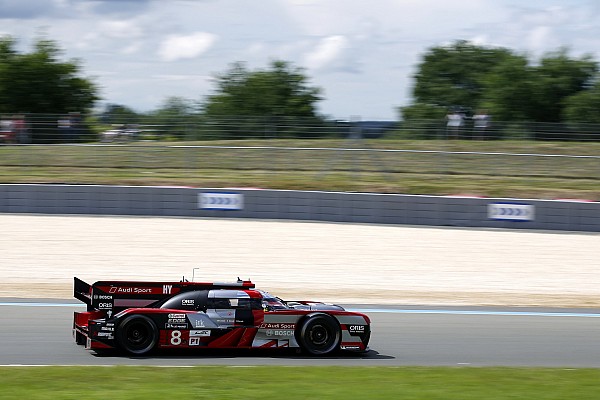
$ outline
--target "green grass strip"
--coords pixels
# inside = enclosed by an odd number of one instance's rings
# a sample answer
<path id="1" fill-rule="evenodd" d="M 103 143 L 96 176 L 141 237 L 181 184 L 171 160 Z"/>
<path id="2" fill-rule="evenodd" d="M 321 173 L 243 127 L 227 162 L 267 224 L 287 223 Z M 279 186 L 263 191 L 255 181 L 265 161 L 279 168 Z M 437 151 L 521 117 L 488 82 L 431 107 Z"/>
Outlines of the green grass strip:
<path id="1" fill-rule="evenodd" d="M 489 399 L 562 399 L 600 399 L 600 369 L 503 368 L 381 367 L 297 367 L 265 366 L 240 368 L 204 366 L 181 368 L 115 366 L 108 367 L 0 367 L 0 398 L 13 399 L 84 399 L 88 400 L 151 399 L 321 399 L 404 399 L 450 400 Z"/>
<path id="2" fill-rule="evenodd" d="M 263 140 L 200 142 L 138 142 L 130 145 L 108 146 L 37 145 L 33 146 L 0 146 L 0 183 L 61 183 L 80 184 L 189 186 L 198 187 L 255 187 L 269 189 L 309 190 L 444 195 L 464 195 L 544 199 L 575 198 L 600 201 L 600 143 L 578 142 L 493 141 L 369 140 L 353 144 L 343 140 L 299 140 Z M 403 150 L 403 152 L 371 152 L 375 150 Z M 579 156 L 575 158 L 554 156 L 563 154 Z M 340 151 L 339 147 L 349 147 L 352 151 Z M 358 152 L 358 146 L 365 148 Z"/>

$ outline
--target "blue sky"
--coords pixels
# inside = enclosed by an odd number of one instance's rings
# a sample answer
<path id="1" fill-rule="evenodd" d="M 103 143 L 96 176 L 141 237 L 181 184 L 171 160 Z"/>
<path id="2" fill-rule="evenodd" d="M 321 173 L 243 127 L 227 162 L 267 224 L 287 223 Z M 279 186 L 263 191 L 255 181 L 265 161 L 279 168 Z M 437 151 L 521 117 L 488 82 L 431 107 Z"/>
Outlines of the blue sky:
<path id="1" fill-rule="evenodd" d="M 21 50 L 29 51 L 33 38 L 42 34 L 58 43 L 65 51 L 65 58 L 81 59 L 84 73 L 99 85 L 104 102 L 123 104 L 142 112 L 159 107 L 169 95 L 200 101 L 214 89 L 212 78 L 215 74 L 226 71 L 232 62 L 245 61 L 250 69 L 266 68 L 271 60 L 285 60 L 305 69 L 313 85 L 323 88 L 325 100 L 319 103 L 320 113 L 336 118 L 393 119 L 398 117 L 397 108 L 410 103 L 412 76 L 421 57 L 428 48 L 463 39 L 482 45 L 507 47 L 536 59 L 545 52 L 567 46 L 573 57 L 591 53 L 596 60 L 600 59 L 600 0 L 529 1 L 505 0 L 263 0 L 257 1 L 239 0 L 0 0 L 0 33 L 17 37 Z"/>

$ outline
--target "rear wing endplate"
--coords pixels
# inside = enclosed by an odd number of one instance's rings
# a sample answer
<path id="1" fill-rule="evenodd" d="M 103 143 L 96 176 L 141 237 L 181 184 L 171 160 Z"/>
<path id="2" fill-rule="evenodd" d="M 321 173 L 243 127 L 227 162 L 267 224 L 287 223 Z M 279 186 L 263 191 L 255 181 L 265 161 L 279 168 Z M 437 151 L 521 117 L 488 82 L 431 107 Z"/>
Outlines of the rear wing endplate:
<path id="1" fill-rule="evenodd" d="M 84 303 L 88 306 L 88 310 L 92 309 L 91 289 L 91 285 L 76 277 L 74 277 L 74 297 Z"/>

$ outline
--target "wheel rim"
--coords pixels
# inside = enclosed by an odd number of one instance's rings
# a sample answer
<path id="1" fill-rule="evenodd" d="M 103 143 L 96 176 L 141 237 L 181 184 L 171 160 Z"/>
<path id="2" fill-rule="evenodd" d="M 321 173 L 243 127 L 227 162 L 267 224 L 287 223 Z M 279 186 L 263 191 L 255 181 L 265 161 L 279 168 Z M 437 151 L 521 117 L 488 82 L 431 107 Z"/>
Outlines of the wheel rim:
<path id="1" fill-rule="evenodd" d="M 309 332 L 309 338 L 312 343 L 317 347 L 322 347 L 326 346 L 328 341 L 331 336 L 329 330 L 324 326 L 320 324 L 313 326 Z"/>
<path id="2" fill-rule="evenodd" d="M 153 323 L 149 318 L 142 316 L 133 316 L 123 322 L 122 327 L 117 335 L 120 345 L 127 351 L 132 354 L 141 355 L 145 354 L 153 349 L 157 340 L 157 330 Z"/>
<path id="3" fill-rule="evenodd" d="M 149 336 L 149 332 L 148 328 L 145 323 L 137 322 L 139 323 L 134 323 L 128 328 L 126 337 L 128 343 L 134 347 L 139 347 L 144 345 L 144 343 L 148 341 Z"/>

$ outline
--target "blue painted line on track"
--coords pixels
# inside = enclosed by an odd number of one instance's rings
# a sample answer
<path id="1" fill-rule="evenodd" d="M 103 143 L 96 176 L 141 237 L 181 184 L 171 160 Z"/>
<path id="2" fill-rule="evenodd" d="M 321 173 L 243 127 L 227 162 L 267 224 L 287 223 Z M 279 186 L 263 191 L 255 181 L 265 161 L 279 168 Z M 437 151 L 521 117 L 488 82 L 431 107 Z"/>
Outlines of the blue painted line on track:
<path id="1" fill-rule="evenodd" d="M 81 303 L 46 303 L 24 302 L 0 302 L 0 306 L 24 307 L 80 307 L 85 308 L 85 304 Z"/>
<path id="2" fill-rule="evenodd" d="M 370 313 L 386 313 L 409 314 L 435 314 L 458 315 L 478 315 L 501 316 L 529 316 L 552 317 L 577 317 L 600 318 L 600 313 L 584 313 L 562 312 L 546 312 L 524 311 L 501 311 L 479 310 L 455 310 L 433 309 L 347 309 L 350 311 L 358 312 L 367 314 Z"/>
<path id="3" fill-rule="evenodd" d="M 472 315 L 505 316 L 561 317 L 573 317 L 596 318 L 600 318 L 600 313 L 563 312 L 547 312 L 525 311 L 502 311 L 480 310 L 457 310 L 435 309 L 404 309 L 382 308 L 362 308 L 358 309 L 348 308 L 348 311 L 358 312 L 367 314 L 372 313 L 410 314 L 434 314 L 457 315 Z M 70 307 L 85 308 L 84 303 L 75 303 L 23 302 L 0 302 L 0 306 L 25 307 Z"/>

